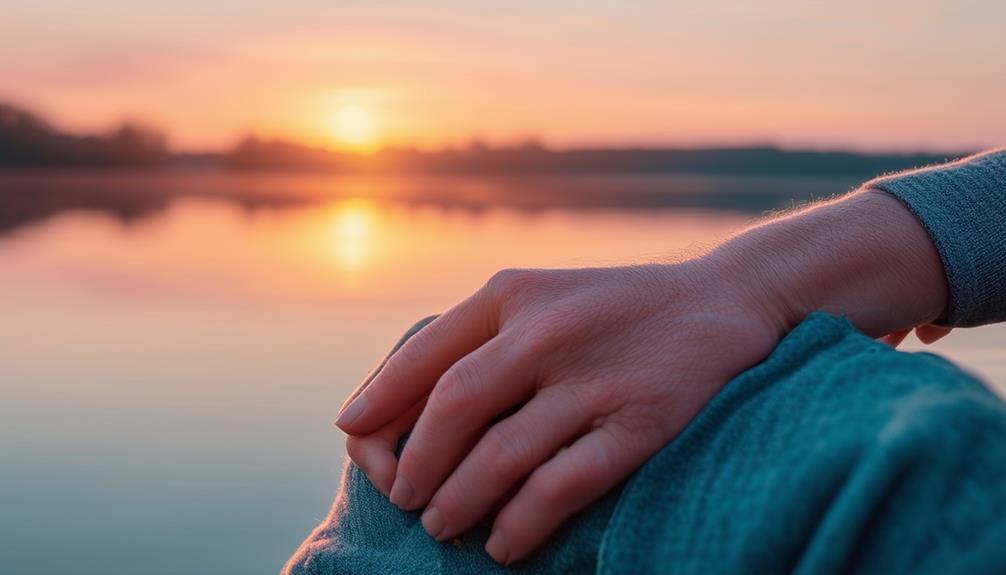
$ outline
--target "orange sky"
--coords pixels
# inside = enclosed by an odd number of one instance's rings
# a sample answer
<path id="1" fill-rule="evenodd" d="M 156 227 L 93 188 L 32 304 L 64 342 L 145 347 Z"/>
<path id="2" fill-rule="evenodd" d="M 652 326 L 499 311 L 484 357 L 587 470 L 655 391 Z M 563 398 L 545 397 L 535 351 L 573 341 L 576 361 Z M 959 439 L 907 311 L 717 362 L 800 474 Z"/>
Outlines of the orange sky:
<path id="1" fill-rule="evenodd" d="M 120 0 L 6 1 L 0 28 L 0 99 L 31 107 L 70 129 L 95 131 L 127 117 L 151 122 L 168 131 L 174 148 L 227 147 L 244 133 L 295 138 L 333 147 L 342 143 L 338 127 L 344 108 L 364 109 L 374 143 L 457 144 L 474 137 L 501 143 L 534 135 L 555 146 L 602 144 L 718 144 L 770 142 L 793 146 L 917 149 L 976 148 L 1004 143 L 1006 128 L 1006 3 L 999 1 L 894 1 L 881 9 L 864 0 L 845 1 L 829 8 L 772 0 L 757 3 L 705 0 L 614 2 L 482 2 L 455 0 L 396 6 L 383 2 L 280 1 L 260 2 L 185 0 L 154 4 Z"/>

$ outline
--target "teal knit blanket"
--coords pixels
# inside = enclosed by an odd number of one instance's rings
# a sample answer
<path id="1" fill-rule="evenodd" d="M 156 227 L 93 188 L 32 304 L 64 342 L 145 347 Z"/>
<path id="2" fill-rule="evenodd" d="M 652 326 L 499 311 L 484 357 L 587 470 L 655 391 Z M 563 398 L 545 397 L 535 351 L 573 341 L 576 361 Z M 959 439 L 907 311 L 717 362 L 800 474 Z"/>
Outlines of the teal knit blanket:
<path id="1" fill-rule="evenodd" d="M 732 380 L 678 436 L 617 490 L 571 519 L 542 551 L 508 569 L 493 562 L 482 549 L 489 531 L 483 526 L 450 543 L 438 543 L 423 531 L 419 513 L 401 511 L 380 494 L 357 467 L 348 463 L 332 512 L 309 537 L 284 569 L 289 574 L 404 574 L 528 572 L 539 573 L 897 573 L 1004 573 L 1006 569 L 1006 413 L 1003 402 L 976 380 L 939 356 L 898 352 L 857 332 L 846 320 L 815 313 L 790 333 L 764 362 Z"/>

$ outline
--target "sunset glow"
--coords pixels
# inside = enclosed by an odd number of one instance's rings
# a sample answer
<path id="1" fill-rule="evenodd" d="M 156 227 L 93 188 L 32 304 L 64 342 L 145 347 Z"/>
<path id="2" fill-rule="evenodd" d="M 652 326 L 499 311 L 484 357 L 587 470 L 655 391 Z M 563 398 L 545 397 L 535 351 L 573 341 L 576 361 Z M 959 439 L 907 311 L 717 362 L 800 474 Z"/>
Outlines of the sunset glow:
<path id="1" fill-rule="evenodd" d="M 313 145 L 362 150 L 385 144 L 434 147 L 463 145 L 473 138 L 505 144 L 535 136 L 553 147 L 592 145 L 720 145 L 774 143 L 789 146 L 870 149 L 970 149 L 998 145 L 1006 129 L 1006 74 L 1000 74 L 1006 2 L 979 0 L 965 7 L 950 0 L 814 3 L 779 0 L 749 4 L 718 0 L 685 3 L 642 0 L 628 9 L 619 2 L 583 2 L 574 6 L 520 1 L 487 19 L 482 6 L 457 0 L 440 0 L 414 7 L 392 3 L 241 2 L 181 0 L 156 6 L 119 0 L 99 0 L 69 26 L 51 15 L 80 13 L 79 4 L 68 0 L 42 3 L 14 2 L 0 20 L 0 98 L 34 109 L 68 130 L 97 131 L 125 118 L 148 121 L 168 132 L 172 146 L 181 149 L 225 149 L 247 133 L 303 141 Z"/>
<path id="2" fill-rule="evenodd" d="M 344 106 L 335 113 L 332 123 L 332 130 L 338 144 L 353 151 L 371 151 L 377 147 L 377 128 L 375 119 L 369 110 L 361 106 Z"/>

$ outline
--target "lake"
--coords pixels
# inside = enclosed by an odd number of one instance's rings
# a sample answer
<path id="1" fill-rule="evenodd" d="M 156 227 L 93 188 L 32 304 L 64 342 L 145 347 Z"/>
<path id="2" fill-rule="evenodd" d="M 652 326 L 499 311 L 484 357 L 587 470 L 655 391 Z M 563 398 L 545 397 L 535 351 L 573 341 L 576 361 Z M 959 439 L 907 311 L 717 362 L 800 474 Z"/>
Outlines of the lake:
<path id="1" fill-rule="evenodd" d="M 0 552 L 6 573 L 275 573 L 308 532 L 328 511 L 343 457 L 343 436 L 331 425 L 342 400 L 413 320 L 442 310 L 477 289 L 494 271 L 506 267 L 572 267 L 656 260 L 697 248 L 757 217 L 761 210 L 849 189 L 855 180 L 627 176 L 518 179 L 441 178 L 434 181 L 344 180 L 327 176 L 266 176 L 215 174 L 15 174 L 0 176 L 0 394 L 0 505 Z M 1006 390 L 1006 327 L 958 330 L 931 348 L 974 370 L 1000 391 Z"/>

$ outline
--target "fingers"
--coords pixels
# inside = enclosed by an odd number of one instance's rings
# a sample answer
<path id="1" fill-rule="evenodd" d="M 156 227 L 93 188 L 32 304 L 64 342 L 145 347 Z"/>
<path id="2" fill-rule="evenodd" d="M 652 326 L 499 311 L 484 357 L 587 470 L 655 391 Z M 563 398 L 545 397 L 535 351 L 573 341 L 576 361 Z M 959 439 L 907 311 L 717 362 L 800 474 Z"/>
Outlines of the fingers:
<path id="1" fill-rule="evenodd" d="M 342 430 L 351 435 L 364 435 L 373 432 L 398 417 L 422 398 L 429 394 L 440 377 L 451 365 L 490 339 L 495 332 L 495 315 L 485 290 L 481 290 L 428 325 L 406 342 L 387 362 L 368 385 L 342 410 L 336 423 Z"/>
<path id="2" fill-rule="evenodd" d="M 925 344 L 931 344 L 944 337 L 952 331 L 952 327 L 938 326 L 931 324 L 925 324 L 915 328 L 915 333 L 919 340 Z M 895 348 L 903 342 L 903 341 L 912 330 L 906 329 L 893 332 L 882 337 L 880 341 Z"/>
<path id="3" fill-rule="evenodd" d="M 531 363 L 508 336 L 501 334 L 451 366 L 437 383 L 401 455 L 391 497 L 392 502 L 404 509 L 415 509 L 426 504 L 438 488 L 476 443 L 493 419 L 530 397 L 534 390 Z"/>
<path id="4" fill-rule="evenodd" d="M 348 436 L 346 442 L 347 453 L 356 465 L 360 467 L 369 480 L 387 497 L 390 493 L 397 468 L 396 450 L 400 438 L 412 428 L 422 412 L 426 401 L 421 401 L 390 424 L 369 435 L 359 436 Z"/>
<path id="5" fill-rule="evenodd" d="M 387 363 L 390 357 L 391 356 L 384 358 L 376 367 L 369 371 L 367 375 L 364 379 L 351 393 L 344 401 L 338 412 L 340 417 L 345 410 L 370 384 L 373 380 L 383 369 Z M 338 426 L 338 419 L 336 423 Z"/>
<path id="6" fill-rule="evenodd" d="M 607 424 L 581 437 L 571 446 L 534 471 L 519 491 L 497 516 L 485 550 L 499 563 L 509 564 L 525 557 L 544 542 L 566 519 L 607 492 L 644 462 L 649 454 L 646 450 L 629 448 L 639 440 L 631 437 L 625 428 Z"/>
<path id="7" fill-rule="evenodd" d="M 542 391 L 516 413 L 493 426 L 437 491 L 422 517 L 424 527 L 431 536 L 440 540 L 450 539 L 467 530 L 489 513 L 494 506 L 520 481 L 540 465 L 554 456 L 557 451 L 589 426 L 589 416 L 571 396 L 569 392 L 553 386 Z"/>
<path id="8" fill-rule="evenodd" d="M 916 328 L 916 335 L 920 341 L 926 344 L 930 344 L 946 336 L 952 331 L 952 327 L 938 326 L 931 324 L 926 324 Z"/>
<path id="9" fill-rule="evenodd" d="M 881 342 L 886 344 L 893 348 L 897 348 L 903 341 L 911 331 L 911 328 L 906 330 L 901 330 L 890 333 L 880 338 Z"/>

